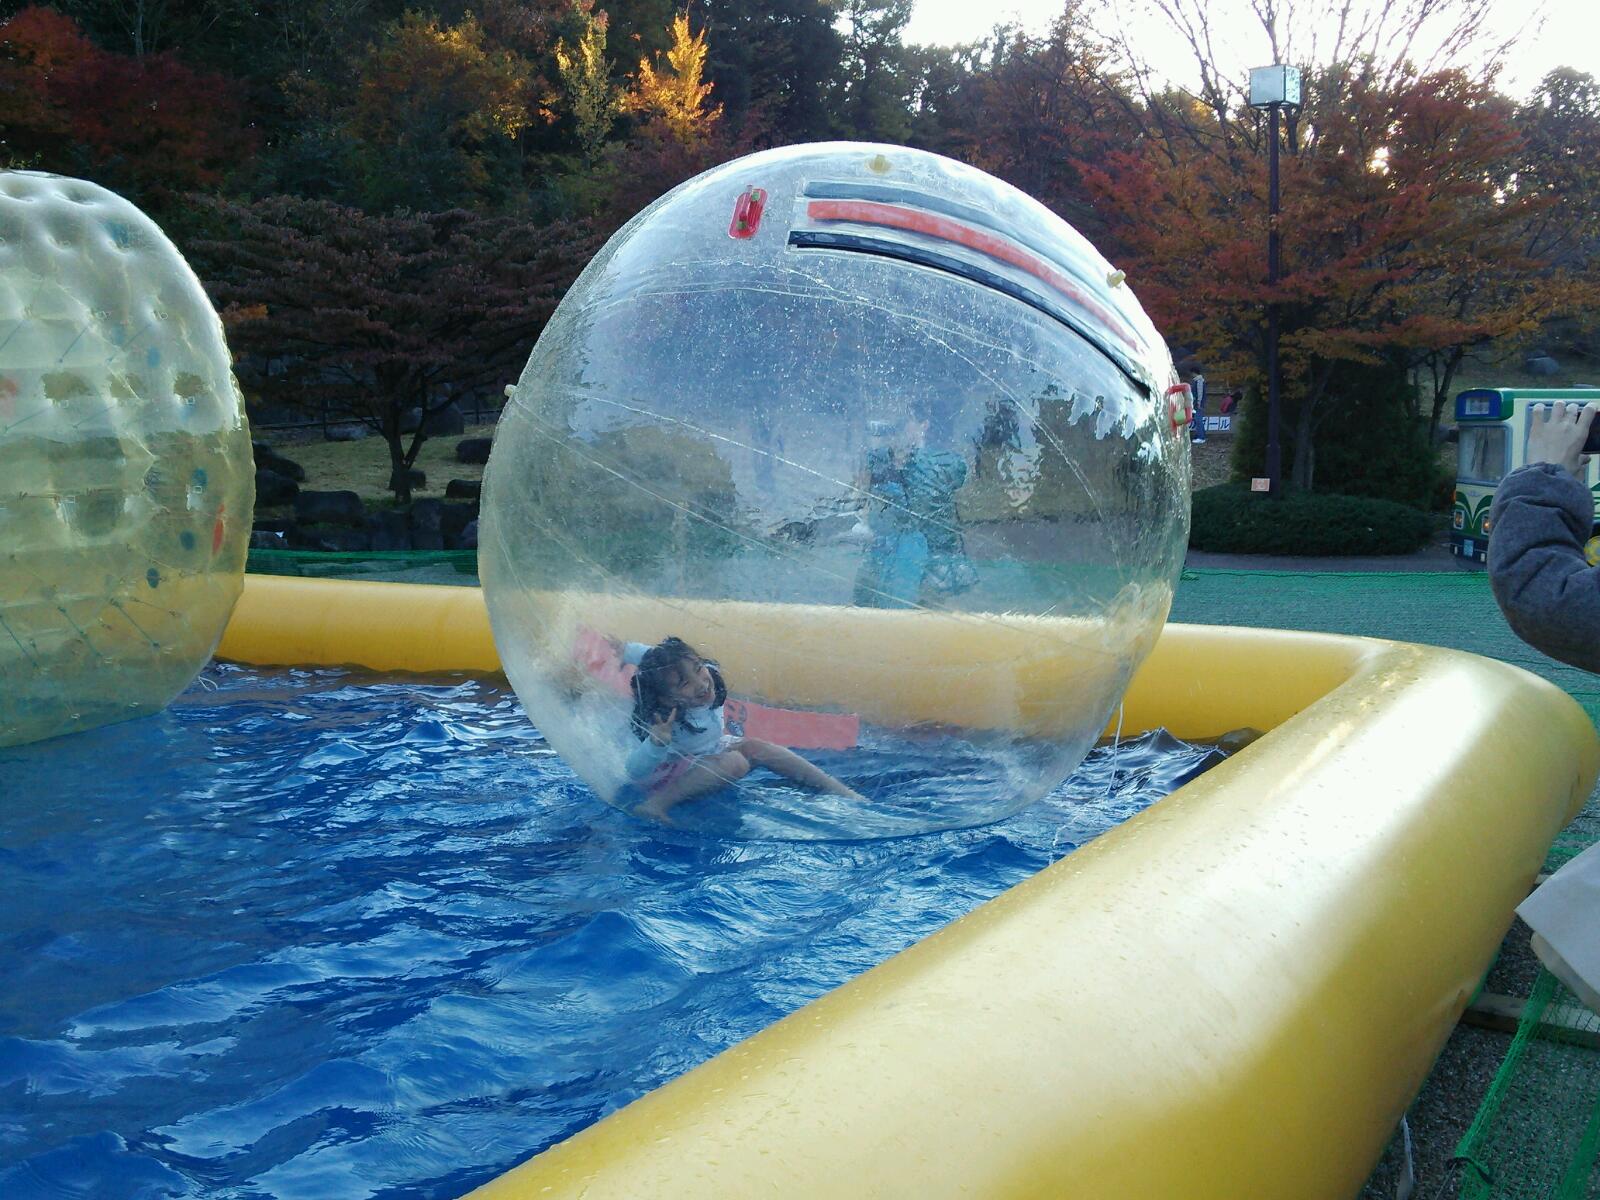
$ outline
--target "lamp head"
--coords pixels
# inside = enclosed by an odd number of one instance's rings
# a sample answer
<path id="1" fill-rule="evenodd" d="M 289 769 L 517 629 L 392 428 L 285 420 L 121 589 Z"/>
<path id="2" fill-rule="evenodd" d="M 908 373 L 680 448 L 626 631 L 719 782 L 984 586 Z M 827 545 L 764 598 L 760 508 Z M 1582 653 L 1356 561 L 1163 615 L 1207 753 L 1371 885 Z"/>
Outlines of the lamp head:
<path id="1" fill-rule="evenodd" d="M 1253 68 L 1250 73 L 1250 106 L 1256 108 L 1267 108 L 1278 106 L 1298 107 L 1301 103 L 1301 84 L 1302 76 L 1300 68 L 1278 64 L 1266 67 Z"/>

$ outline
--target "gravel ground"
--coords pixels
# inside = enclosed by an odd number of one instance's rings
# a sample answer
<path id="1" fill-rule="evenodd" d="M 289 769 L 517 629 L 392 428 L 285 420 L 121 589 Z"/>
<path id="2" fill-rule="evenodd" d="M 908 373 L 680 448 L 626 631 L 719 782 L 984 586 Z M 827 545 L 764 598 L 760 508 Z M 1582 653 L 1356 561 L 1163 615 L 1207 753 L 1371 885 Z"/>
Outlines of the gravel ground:
<path id="1" fill-rule="evenodd" d="M 1409 1112 L 1417 1200 L 1439 1200 L 1459 1194 L 1460 1177 L 1451 1157 L 1471 1123 L 1511 1043 L 1511 1034 L 1463 1025 L 1457 1025 Z M 1484 986 L 1486 991 L 1526 998 L 1530 993 L 1540 965 L 1530 949 L 1528 928 L 1518 919 L 1507 935 Z M 1403 1162 L 1399 1135 L 1395 1136 L 1360 1195 L 1362 1200 L 1391 1200 L 1396 1196 Z"/>
<path id="2" fill-rule="evenodd" d="M 1192 490 L 1198 490 L 1228 481 L 1231 472 L 1230 459 L 1233 442 L 1233 437 L 1211 434 L 1204 444 L 1191 444 L 1191 460 Z"/>

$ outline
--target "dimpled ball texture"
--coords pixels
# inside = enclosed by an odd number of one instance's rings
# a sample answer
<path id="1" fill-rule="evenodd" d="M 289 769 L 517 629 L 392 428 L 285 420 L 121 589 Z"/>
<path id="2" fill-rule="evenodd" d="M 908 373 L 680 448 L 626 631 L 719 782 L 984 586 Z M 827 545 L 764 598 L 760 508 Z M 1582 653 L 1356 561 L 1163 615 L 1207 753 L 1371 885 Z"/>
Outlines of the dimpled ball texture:
<path id="1" fill-rule="evenodd" d="M 0 674 L 0 745 L 27 742 L 157 711 L 190 683 L 213 651 L 241 589 L 254 494 L 251 444 L 220 321 L 190 268 L 157 226 L 127 201 L 91 183 L 39 173 L 0 171 Z"/>
<path id="2" fill-rule="evenodd" d="M 530 718 L 596 793 L 616 797 L 632 744 L 626 676 L 609 657 L 616 644 L 679 636 L 718 663 L 732 698 L 776 711 L 757 723 L 864 794 L 866 803 L 789 790 L 755 772 L 728 798 L 684 806 L 675 819 L 718 810 L 727 832 L 860 837 L 972 825 L 1002 817 L 1059 785 L 1102 732 L 1168 612 L 1187 540 L 1189 459 L 1183 400 L 1167 349 L 1120 273 L 1062 219 L 1011 186 L 952 160 L 899 147 L 838 143 L 766 151 L 710 170 L 661 198 L 614 235 L 566 296 L 536 345 L 499 425 L 485 479 L 479 562 L 497 648 Z"/>

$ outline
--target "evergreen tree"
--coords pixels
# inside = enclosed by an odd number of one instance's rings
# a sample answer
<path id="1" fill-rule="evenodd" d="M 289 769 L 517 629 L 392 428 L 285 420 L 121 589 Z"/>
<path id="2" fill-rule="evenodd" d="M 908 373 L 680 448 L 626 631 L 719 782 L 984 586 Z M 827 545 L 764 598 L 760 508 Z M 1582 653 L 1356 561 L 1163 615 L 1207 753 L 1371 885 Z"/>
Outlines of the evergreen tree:
<path id="1" fill-rule="evenodd" d="M 832 6 L 823 0 L 697 0 L 691 7 L 710 44 L 707 73 L 728 121 L 737 128 L 761 123 L 772 141 L 785 144 L 828 139 L 839 132 L 829 102 L 840 83 L 843 45 L 835 26 Z"/>
<path id="2" fill-rule="evenodd" d="M 849 136 L 864 140 L 904 143 L 910 137 L 911 126 L 909 109 L 912 89 L 911 63 L 901 37 L 911 12 L 911 0 L 846 0 L 842 14 L 846 23 L 842 84 L 837 105 Z"/>

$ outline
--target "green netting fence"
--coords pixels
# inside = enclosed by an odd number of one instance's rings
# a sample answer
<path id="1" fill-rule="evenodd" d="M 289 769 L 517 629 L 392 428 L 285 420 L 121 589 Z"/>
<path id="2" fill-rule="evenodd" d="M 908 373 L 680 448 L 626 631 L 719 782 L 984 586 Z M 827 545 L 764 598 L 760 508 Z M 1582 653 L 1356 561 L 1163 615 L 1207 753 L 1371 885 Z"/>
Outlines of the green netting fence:
<path id="1" fill-rule="evenodd" d="M 1548 971 L 1540 971 L 1504 1061 L 1455 1155 L 1461 1173 L 1460 1200 L 1592 1200 L 1600 1195 L 1600 1017 L 1589 1010 Z"/>
<path id="2" fill-rule="evenodd" d="M 1438 572 L 1276 572 L 1245 570 L 1185 570 L 1170 618 L 1178 622 L 1298 629 L 1440 645 L 1503 660 L 1547 679 L 1569 692 L 1600 725 L 1600 679 L 1540 655 L 1511 633 L 1493 600 L 1483 571 L 1464 569 Z M 1540 973 L 1506 1057 L 1457 1153 L 1461 1200 L 1600 1200 L 1596 1159 L 1600 1141 L 1600 1021 L 1587 1011 L 1547 973 Z M 326 553 L 251 551 L 250 571 L 308 576 L 338 576 L 476 585 L 476 552 Z M 1558 837 L 1545 866 L 1551 872 L 1600 838 L 1600 802 L 1592 795 L 1582 814 Z"/>
<path id="3" fill-rule="evenodd" d="M 248 573 L 320 578 L 365 578 L 375 580 L 477 586 L 477 552 L 473 550 L 449 551 L 405 551 L 325 552 L 252 549 L 248 553 L 247 569 Z"/>

